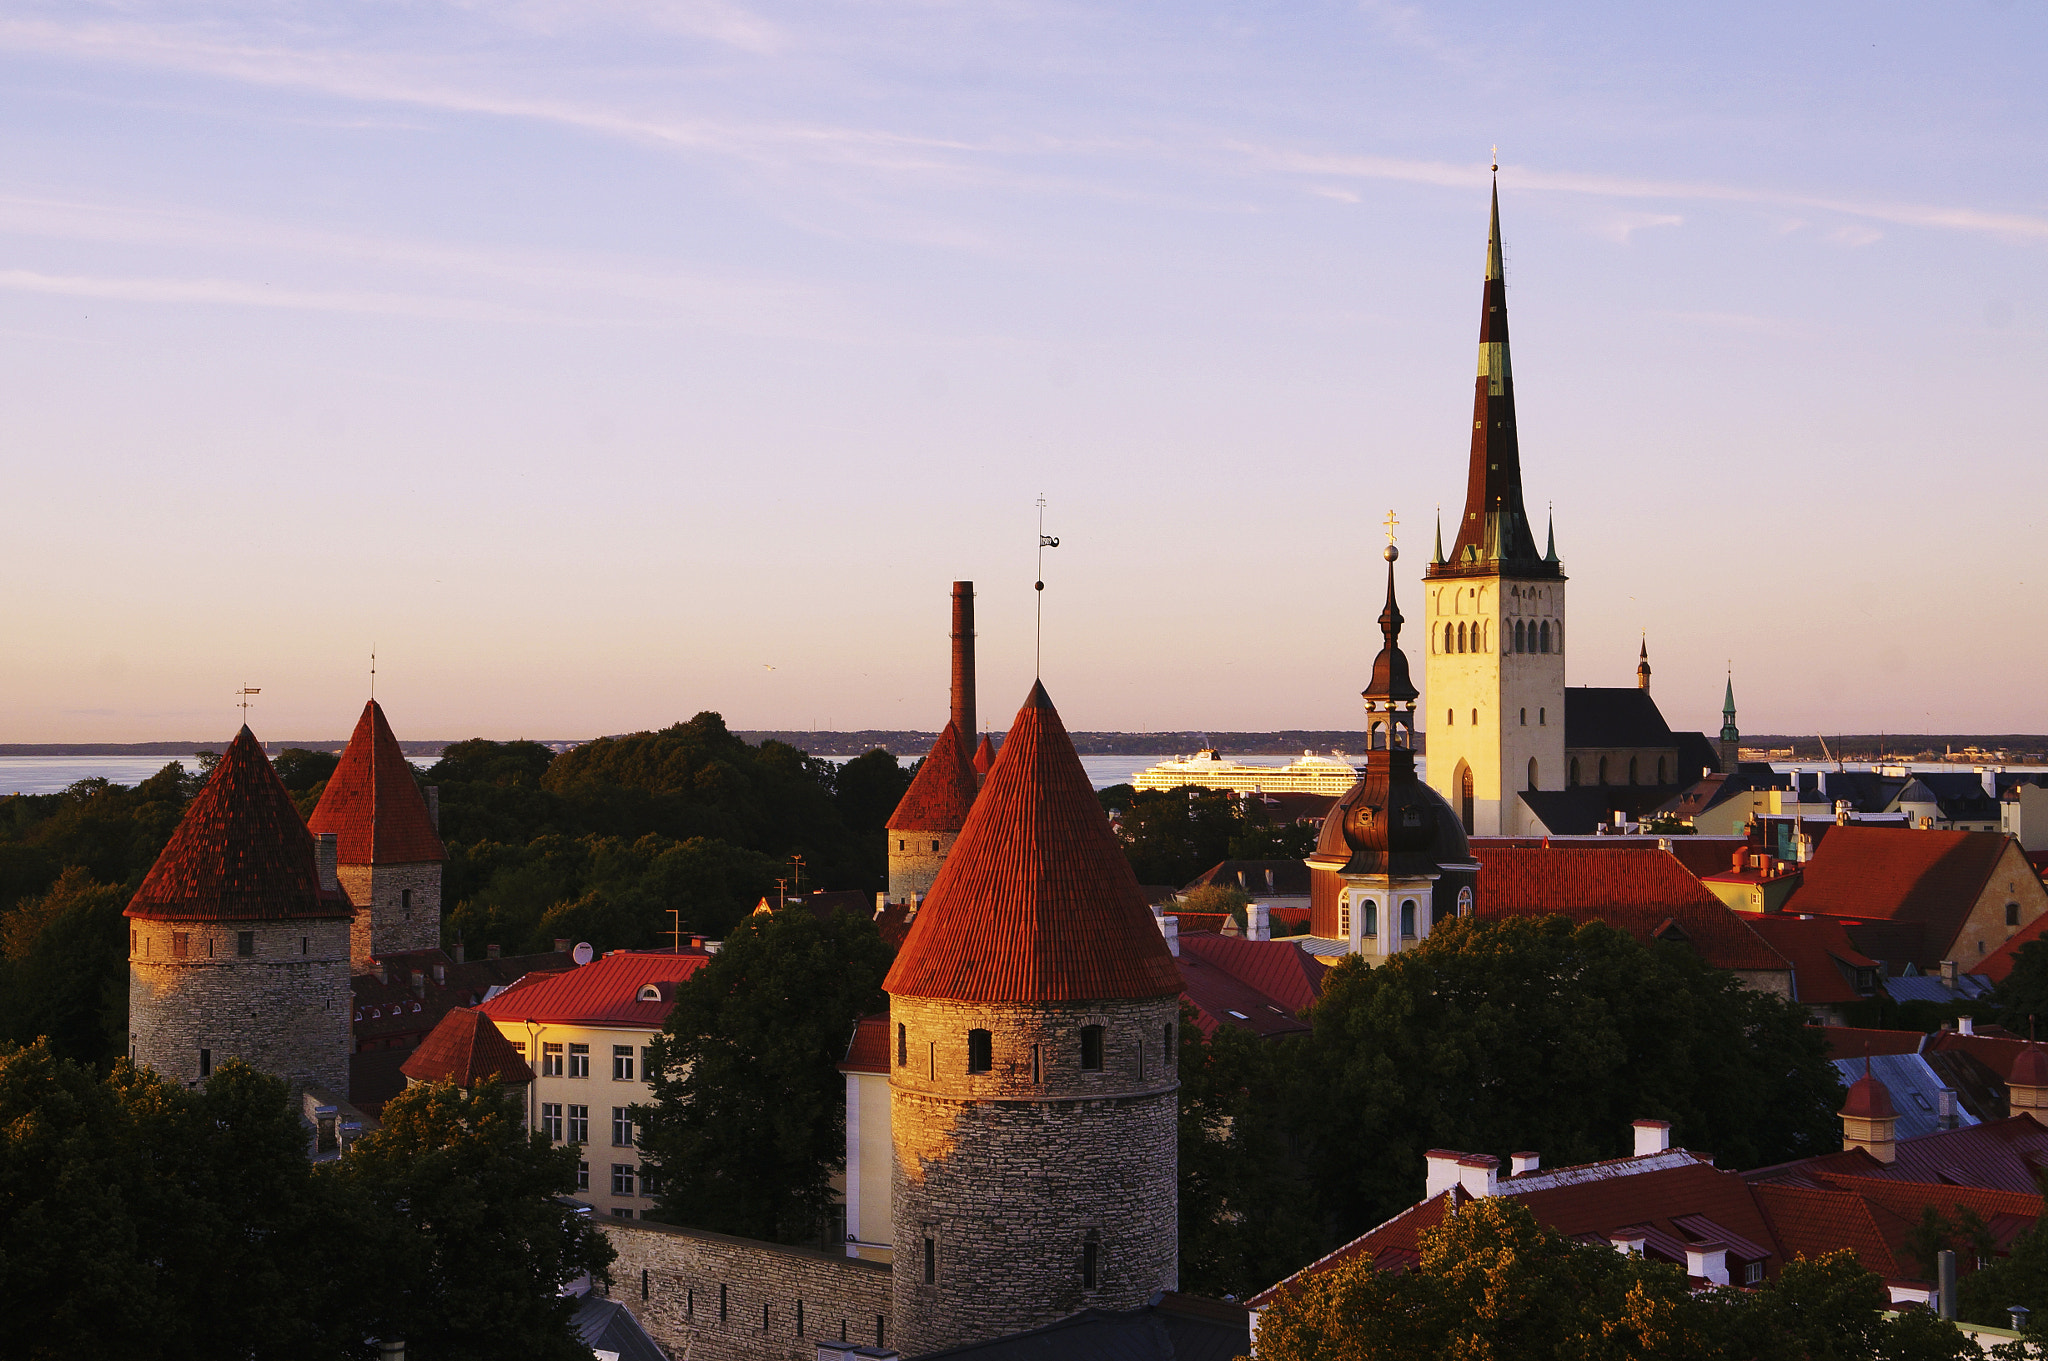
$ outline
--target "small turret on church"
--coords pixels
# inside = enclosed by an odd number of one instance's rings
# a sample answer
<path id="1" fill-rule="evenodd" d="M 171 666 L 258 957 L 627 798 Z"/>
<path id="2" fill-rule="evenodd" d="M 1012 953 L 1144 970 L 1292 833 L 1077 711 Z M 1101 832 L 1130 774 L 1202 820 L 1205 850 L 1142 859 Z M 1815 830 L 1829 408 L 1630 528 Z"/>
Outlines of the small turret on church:
<path id="1" fill-rule="evenodd" d="M 392 953 L 439 948 L 442 876 L 446 853 L 438 832 L 438 808 L 421 789 L 379 704 L 369 700 L 307 826 L 315 833 L 336 837 L 340 886 L 360 911 L 355 919 L 351 952 L 358 970 L 366 970 L 372 960 Z"/>
<path id="2" fill-rule="evenodd" d="M 1637 671 L 1639 689 L 1645 692 L 1649 691 L 1651 687 L 1651 667 L 1647 659 L 1647 644 L 1645 636 L 1640 645 L 1639 660 Z"/>
<path id="3" fill-rule="evenodd" d="M 1731 774 L 1736 770 L 1740 757 L 1740 736 L 1736 721 L 1736 709 L 1732 691 L 1732 673 L 1728 678 L 1723 711 L 1724 722 L 1721 729 L 1718 746 L 1722 772 Z"/>

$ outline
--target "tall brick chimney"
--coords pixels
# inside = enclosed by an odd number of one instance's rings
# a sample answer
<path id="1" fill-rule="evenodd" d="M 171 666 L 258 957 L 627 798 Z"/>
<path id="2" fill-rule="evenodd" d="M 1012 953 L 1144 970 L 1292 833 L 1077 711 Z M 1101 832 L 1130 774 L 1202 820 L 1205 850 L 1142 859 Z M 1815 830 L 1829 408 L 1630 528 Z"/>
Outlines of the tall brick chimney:
<path id="1" fill-rule="evenodd" d="M 959 742 L 971 753 L 976 739 L 975 670 L 972 581 L 955 581 L 952 588 L 952 627 L 951 716 Z"/>

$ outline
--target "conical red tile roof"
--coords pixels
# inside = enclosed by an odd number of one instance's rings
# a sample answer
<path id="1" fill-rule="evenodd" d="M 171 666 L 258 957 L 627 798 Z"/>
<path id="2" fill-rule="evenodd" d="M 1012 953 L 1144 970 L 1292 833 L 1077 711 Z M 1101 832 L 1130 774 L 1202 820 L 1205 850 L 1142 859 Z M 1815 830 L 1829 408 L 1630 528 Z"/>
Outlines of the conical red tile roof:
<path id="1" fill-rule="evenodd" d="M 379 704 L 369 700 L 308 824 L 313 832 L 337 834 L 340 863 L 350 865 L 424 863 L 444 860 L 447 856 L 411 770 Z"/>
<path id="2" fill-rule="evenodd" d="M 448 1081 L 466 1090 L 484 1078 L 496 1076 L 510 1086 L 532 1082 L 535 1076 L 525 1060 L 488 1017 L 475 1010 L 459 1007 L 451 1009 L 400 1067 L 402 1075 L 418 1081 Z"/>
<path id="3" fill-rule="evenodd" d="M 949 719 L 887 824 L 890 831 L 957 832 L 963 827 L 976 797 L 978 781 L 953 723 Z"/>
<path id="4" fill-rule="evenodd" d="M 250 729 L 245 725 L 223 756 L 209 782 L 195 798 L 125 912 L 129 917 L 188 920 L 242 920 L 299 917 L 348 917 L 354 912 L 342 895 L 320 891 L 313 838 Z"/>
<path id="5" fill-rule="evenodd" d="M 1173 996 L 1182 989 L 1179 972 L 1058 715 L 1040 683 L 1033 685 L 941 873 L 908 933 L 883 987 L 893 995 L 984 1002 L 1111 1000 Z"/>
<path id="6" fill-rule="evenodd" d="M 985 733 L 981 738 L 973 759 L 973 768 L 977 775 L 985 776 L 992 768 L 996 758 L 996 752 L 991 737 Z"/>

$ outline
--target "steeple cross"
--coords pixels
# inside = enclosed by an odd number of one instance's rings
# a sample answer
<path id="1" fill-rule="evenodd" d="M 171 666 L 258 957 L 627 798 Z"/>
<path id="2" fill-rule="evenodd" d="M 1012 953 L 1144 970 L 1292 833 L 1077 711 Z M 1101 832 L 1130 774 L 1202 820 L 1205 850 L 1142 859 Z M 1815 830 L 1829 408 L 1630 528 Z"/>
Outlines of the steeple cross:
<path id="1" fill-rule="evenodd" d="M 1395 530 L 1399 522 L 1394 511 L 1390 509 L 1385 521 L 1387 539 L 1390 544 L 1394 543 L 1396 538 Z"/>

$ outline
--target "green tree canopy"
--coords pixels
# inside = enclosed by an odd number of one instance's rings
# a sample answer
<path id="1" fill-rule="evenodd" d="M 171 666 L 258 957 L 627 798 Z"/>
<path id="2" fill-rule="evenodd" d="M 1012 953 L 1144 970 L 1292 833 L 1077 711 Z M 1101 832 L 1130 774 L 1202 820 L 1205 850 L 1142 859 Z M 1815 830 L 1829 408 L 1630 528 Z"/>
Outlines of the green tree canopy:
<path id="1" fill-rule="evenodd" d="M 722 951 L 677 988 L 675 1006 L 650 1048 L 648 1076 L 655 1100 L 639 1112 L 643 1163 L 653 1168 L 659 1189 L 656 1218 L 769 1241 L 797 1242 L 816 1234 L 832 1201 L 830 1176 L 844 1161 L 844 1081 L 838 1071 L 857 1019 L 885 1005 L 880 986 L 892 956 L 870 919 L 839 912 L 822 921 L 802 907 L 751 916 L 727 937 Z"/>
<path id="2" fill-rule="evenodd" d="M 1535 1149 L 1557 1165 L 1626 1154 L 1635 1118 L 1669 1119 L 1676 1143 L 1713 1152 L 1724 1165 L 1749 1168 L 1836 1147 L 1841 1089 L 1820 1036 L 1791 1002 L 1746 988 L 1679 945 L 1647 949 L 1622 931 L 1597 923 L 1576 927 L 1566 918 L 1508 917 L 1446 920 L 1423 941 L 1374 967 L 1352 956 L 1331 969 L 1312 1017 L 1315 1027 L 1295 1072 L 1295 1126 L 1307 1138 L 1315 1186 L 1346 1237 L 1414 1202 L 1425 1181 L 1425 1150 L 1438 1146 L 1505 1157 L 1516 1149 Z"/>
<path id="3" fill-rule="evenodd" d="M 24 1045 L 47 1036 L 53 1053 L 102 1070 L 126 1049 L 128 973 L 126 963 L 127 923 L 122 914 L 131 895 L 126 888 L 97 884 L 82 867 L 66 869 L 46 893 L 21 903 L 0 917 L 0 1037 Z"/>
<path id="4" fill-rule="evenodd" d="M 295 794 L 305 793 L 322 784 L 331 777 L 339 762 L 339 754 L 298 748 L 286 748 L 273 759 L 274 769 L 287 790 Z"/>
<path id="5" fill-rule="evenodd" d="M 1319 828 L 1309 825 L 1275 822 L 1261 802 L 1229 792 L 1197 786 L 1141 791 L 1123 783 L 1097 792 L 1105 809 L 1116 814 L 1120 839 L 1141 883 L 1176 885 L 1184 884 L 1225 859 L 1300 859 L 1312 851 Z"/>

